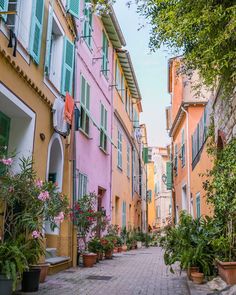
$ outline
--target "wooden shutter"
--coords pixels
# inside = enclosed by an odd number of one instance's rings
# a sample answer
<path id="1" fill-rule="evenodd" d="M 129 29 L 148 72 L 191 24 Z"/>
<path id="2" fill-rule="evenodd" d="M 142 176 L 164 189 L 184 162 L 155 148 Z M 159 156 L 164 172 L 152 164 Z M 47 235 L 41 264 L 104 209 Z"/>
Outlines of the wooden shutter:
<path id="1" fill-rule="evenodd" d="M 172 188 L 172 167 L 171 162 L 167 162 L 166 165 L 166 169 L 167 183 L 166 181 L 167 190 L 171 190 Z"/>
<path id="2" fill-rule="evenodd" d="M 8 11 L 8 2 L 10 1 L 6 0 L 0 0 L 0 11 Z M 0 13 L 0 18 L 1 16 L 4 20 L 5 22 L 7 18 L 7 14 L 6 14 L 1 15 Z"/>
<path id="3" fill-rule="evenodd" d="M 82 75 L 81 77 L 81 95 L 80 99 L 82 104 L 85 106 L 86 104 L 85 92 L 86 82 L 84 77 Z"/>
<path id="4" fill-rule="evenodd" d="M 102 69 L 104 74 L 107 75 L 108 65 L 107 67 L 108 61 L 108 42 L 105 32 L 103 32 L 103 48 L 102 46 L 103 54 L 102 65 Z"/>
<path id="5" fill-rule="evenodd" d="M 50 4 L 49 8 L 48 21 L 47 34 L 46 45 L 45 62 L 44 69 L 47 76 L 49 76 L 50 72 L 50 56 L 51 48 L 52 36 L 52 32 L 53 14 L 53 8 Z"/>
<path id="6" fill-rule="evenodd" d="M 10 124 L 10 118 L 6 116 L 6 115 L 1 112 L 0 113 L 0 147 L 4 147 L 4 146 L 8 147 L 9 138 Z"/>
<path id="7" fill-rule="evenodd" d="M 31 25 L 30 44 L 30 54 L 35 62 L 39 65 L 40 59 L 41 42 L 42 36 L 43 21 L 44 11 L 44 0 L 33 0 L 32 15 Z"/>
<path id="8" fill-rule="evenodd" d="M 61 92 L 64 96 L 68 91 L 72 96 L 72 89 L 74 61 L 74 45 L 69 39 L 65 37 L 64 42 L 63 60 L 62 67 L 62 75 Z"/>
<path id="9" fill-rule="evenodd" d="M 68 4 L 67 5 L 69 14 L 70 13 L 77 18 L 79 18 L 80 2 L 79 0 L 68 0 Z"/>
<path id="10" fill-rule="evenodd" d="M 148 162 L 148 149 L 149 148 L 145 147 L 143 149 L 143 160 L 146 165 Z"/>
<path id="11" fill-rule="evenodd" d="M 83 34 L 86 41 L 90 48 L 91 46 L 92 42 L 92 12 L 90 8 L 88 9 L 86 9 L 86 4 L 84 10 L 85 19 L 86 18 L 84 22 L 84 30 Z M 85 0 L 85 4 L 88 3 L 91 1 Z"/>
<path id="12" fill-rule="evenodd" d="M 122 226 L 123 228 L 126 227 L 126 203 L 127 202 L 123 201 L 122 208 Z"/>

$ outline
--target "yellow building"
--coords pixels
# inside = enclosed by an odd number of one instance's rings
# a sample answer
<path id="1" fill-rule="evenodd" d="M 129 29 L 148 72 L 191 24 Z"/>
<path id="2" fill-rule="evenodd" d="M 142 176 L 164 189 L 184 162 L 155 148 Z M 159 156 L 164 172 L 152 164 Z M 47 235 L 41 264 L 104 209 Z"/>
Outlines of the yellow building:
<path id="1" fill-rule="evenodd" d="M 149 162 L 147 165 L 147 181 L 148 199 L 148 222 L 149 228 L 155 226 L 156 222 L 156 214 L 155 195 L 155 191 L 154 168 L 154 162 Z"/>
<path id="2" fill-rule="evenodd" d="M 72 200 L 72 166 L 69 160 L 70 140 L 68 136 L 62 136 L 53 129 L 53 106 L 56 99 L 64 99 L 66 90 L 73 96 L 72 89 L 74 53 L 74 41 L 76 36 L 71 14 L 77 14 L 76 7 L 67 7 L 68 14 L 65 7 L 65 1 L 36 0 L 32 1 L 24 0 L 11 2 L 4 0 L 0 2 L 0 11 L 16 11 L 16 14 L 2 15 L 0 21 L 0 135 L 9 152 L 16 151 L 17 156 L 15 166 L 22 156 L 32 156 L 34 161 L 34 167 L 39 178 L 57 182 L 60 189 Z M 51 232 L 46 223 L 46 247 L 54 249 L 57 263 L 52 269 L 60 269 L 71 265 L 73 256 L 72 229 L 70 223 L 65 221 L 57 231 Z M 63 259 L 62 255 L 68 257 Z"/>
<path id="3" fill-rule="evenodd" d="M 114 98 L 114 106 L 113 129 L 112 136 L 114 144 L 112 155 L 112 223 L 119 225 L 121 229 L 125 227 L 129 230 L 136 228 L 141 229 L 141 193 L 140 170 L 140 152 L 141 136 L 139 122 L 139 115 L 142 111 L 141 102 L 141 97 L 129 53 L 125 50 L 117 49 L 114 58 L 115 77 Z"/>

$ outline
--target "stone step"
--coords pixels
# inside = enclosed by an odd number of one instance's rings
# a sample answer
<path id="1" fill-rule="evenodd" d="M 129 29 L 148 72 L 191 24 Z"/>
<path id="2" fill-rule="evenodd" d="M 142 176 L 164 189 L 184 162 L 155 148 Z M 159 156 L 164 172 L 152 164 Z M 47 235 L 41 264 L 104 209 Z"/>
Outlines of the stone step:
<path id="1" fill-rule="evenodd" d="M 46 259 L 51 258 L 57 257 L 57 249 L 55 248 L 46 248 L 46 256 L 45 254 Z"/>
<path id="2" fill-rule="evenodd" d="M 47 258 L 45 261 L 45 262 L 51 264 L 49 265 L 54 265 L 66 262 L 70 260 L 70 257 L 64 256 L 57 256 L 55 257 Z"/>

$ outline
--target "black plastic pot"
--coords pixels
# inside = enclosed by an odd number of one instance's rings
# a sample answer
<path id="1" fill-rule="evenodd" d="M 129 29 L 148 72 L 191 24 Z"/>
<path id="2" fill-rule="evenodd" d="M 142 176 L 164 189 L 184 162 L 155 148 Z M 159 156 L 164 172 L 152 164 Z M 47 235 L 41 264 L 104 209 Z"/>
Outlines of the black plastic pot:
<path id="1" fill-rule="evenodd" d="M 4 275 L 0 275 L 0 292 L 1 292 L 0 294 L 9 295 L 11 295 L 13 291 L 13 280 L 9 279 L 7 279 Z"/>
<path id="2" fill-rule="evenodd" d="M 22 291 L 25 292 L 34 292 L 38 291 L 39 287 L 40 269 L 31 269 L 28 271 L 23 273 L 22 284 Z"/>

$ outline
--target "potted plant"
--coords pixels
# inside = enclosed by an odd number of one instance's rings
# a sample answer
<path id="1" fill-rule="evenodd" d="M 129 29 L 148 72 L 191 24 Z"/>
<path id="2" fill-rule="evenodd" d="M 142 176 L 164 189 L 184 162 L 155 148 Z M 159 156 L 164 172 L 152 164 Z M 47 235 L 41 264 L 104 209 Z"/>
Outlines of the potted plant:
<path id="1" fill-rule="evenodd" d="M 12 293 L 16 288 L 18 279 L 22 276 L 24 270 L 26 270 L 28 266 L 26 258 L 16 244 L 12 242 L 0 242 L 0 289 L 3 295 L 11 295 Z"/>
<path id="2" fill-rule="evenodd" d="M 123 243 L 122 247 L 122 251 L 126 252 L 127 250 L 127 244 L 126 246 L 127 240 L 127 231 L 125 226 L 123 229 L 122 227 L 121 233 L 122 245 Z"/>
<path id="3" fill-rule="evenodd" d="M 39 258 L 44 252 L 43 233 L 43 227 L 45 220 L 49 220 L 51 224 L 52 229 L 65 219 L 64 217 L 67 212 L 68 202 L 67 198 L 59 192 L 55 184 L 37 179 L 35 171 L 33 169 L 33 161 L 29 158 L 20 160 L 19 168 L 19 172 L 15 174 L 11 172 L 11 166 L 13 160 L 2 158 L 0 162 L 6 166 L 4 173 L 1 177 L 0 196 L 0 201 L 3 205 L 3 210 L 2 214 L 3 218 L 2 222 L 1 235 L 3 243 L 15 243 L 25 257 L 28 266 L 23 275 L 23 286 L 26 286 L 27 274 L 30 270 L 31 265 L 38 263 Z M 40 269 L 38 268 L 31 271 L 35 284 L 32 288 L 33 292 L 38 289 L 39 281 Z M 28 287 L 25 289 L 31 291 Z"/>
<path id="4" fill-rule="evenodd" d="M 204 182 L 204 188 L 207 193 L 207 200 L 214 208 L 214 220 L 216 225 L 218 225 L 218 231 L 212 241 L 216 256 L 216 261 L 219 274 L 228 284 L 236 284 L 236 241 L 235 237 L 236 235 L 236 204 L 235 200 L 236 192 L 236 138 L 233 139 L 221 150 L 217 147 L 214 141 L 214 126 L 212 126 L 212 136 L 208 146 L 208 152 L 213 159 L 213 169 L 207 173 L 207 181 Z"/>
<path id="5" fill-rule="evenodd" d="M 114 243 L 111 241 L 113 240 L 108 237 L 104 237 L 103 240 L 102 244 L 104 253 L 105 253 L 105 258 L 108 259 L 112 259 L 112 256 L 114 247 Z"/>
<path id="6" fill-rule="evenodd" d="M 117 236 L 117 241 L 116 245 L 117 247 L 117 251 L 118 253 L 122 252 L 122 241 L 121 237 Z"/>
<path id="7" fill-rule="evenodd" d="M 102 212 L 97 211 L 95 210 L 96 206 L 97 196 L 94 194 L 88 194 L 90 195 L 85 195 L 78 200 L 74 205 L 71 212 L 71 217 L 75 225 L 77 226 L 79 239 L 78 243 L 80 247 L 80 250 L 82 253 L 84 267 L 92 267 L 96 261 L 97 257 L 96 253 L 89 252 L 88 245 L 89 240 L 89 236 L 96 230 L 97 220 L 101 218 Z"/>
<path id="8" fill-rule="evenodd" d="M 103 248 L 101 242 L 99 238 L 96 237 L 92 239 L 88 242 L 88 248 L 89 252 L 94 253 L 98 254 L 97 255 L 97 263 L 100 260 L 102 260 L 103 254 Z"/>

